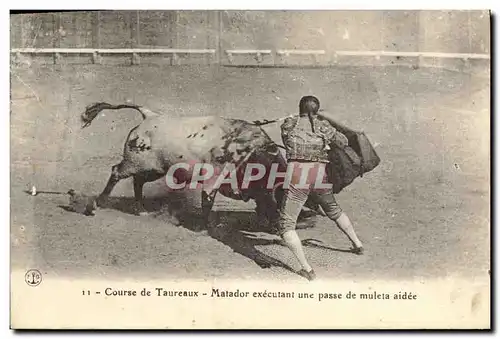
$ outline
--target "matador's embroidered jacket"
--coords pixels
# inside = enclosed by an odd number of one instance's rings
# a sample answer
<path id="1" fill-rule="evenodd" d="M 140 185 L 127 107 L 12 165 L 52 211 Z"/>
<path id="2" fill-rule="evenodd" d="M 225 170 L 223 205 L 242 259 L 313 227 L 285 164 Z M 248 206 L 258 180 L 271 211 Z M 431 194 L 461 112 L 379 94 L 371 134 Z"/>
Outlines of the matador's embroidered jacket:
<path id="1" fill-rule="evenodd" d="M 329 163 L 328 151 L 331 150 L 329 146 L 332 142 L 340 146 L 344 146 L 348 144 L 348 140 L 342 133 L 338 131 L 327 121 L 319 118 L 313 114 L 313 123 L 315 131 L 313 132 L 310 120 L 308 116 L 297 116 L 286 118 L 281 126 L 281 134 L 282 140 L 287 151 L 286 154 L 287 160 L 291 161 L 295 160 L 302 161 L 307 161 Z"/>

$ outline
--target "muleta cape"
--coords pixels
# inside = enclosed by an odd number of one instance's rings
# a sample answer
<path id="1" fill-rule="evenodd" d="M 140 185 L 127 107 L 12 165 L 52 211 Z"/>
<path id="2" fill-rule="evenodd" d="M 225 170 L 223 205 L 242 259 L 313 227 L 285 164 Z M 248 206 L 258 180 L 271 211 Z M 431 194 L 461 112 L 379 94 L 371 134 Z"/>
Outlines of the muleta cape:
<path id="1" fill-rule="evenodd" d="M 327 166 L 327 172 L 329 177 L 329 181 L 333 184 L 333 193 L 338 193 L 353 182 L 357 177 L 361 177 L 374 169 L 380 164 L 381 160 L 370 141 L 363 131 L 357 131 L 341 124 L 322 113 L 318 113 L 319 116 L 330 123 L 333 127 L 345 135 L 349 142 L 349 146 L 341 148 L 332 143 L 329 153 L 330 162 Z"/>

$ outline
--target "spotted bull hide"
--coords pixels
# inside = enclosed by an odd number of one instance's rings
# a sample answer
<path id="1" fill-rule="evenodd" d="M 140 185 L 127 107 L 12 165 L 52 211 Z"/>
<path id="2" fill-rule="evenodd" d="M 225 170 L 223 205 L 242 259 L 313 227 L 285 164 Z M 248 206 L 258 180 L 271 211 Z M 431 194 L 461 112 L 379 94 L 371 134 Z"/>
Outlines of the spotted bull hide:
<path id="1" fill-rule="evenodd" d="M 229 184 L 222 184 L 217 192 L 233 199 L 245 200 L 254 199 L 258 209 L 272 222 L 276 221 L 278 208 L 282 195 L 276 194 L 266 188 L 267 178 L 271 164 L 278 162 L 280 172 L 286 172 L 286 163 L 276 144 L 270 138 L 262 128 L 246 121 L 212 116 L 196 117 L 180 117 L 155 113 L 145 108 L 134 105 L 111 105 L 107 103 L 97 103 L 87 107 L 81 118 L 86 128 L 103 109 L 115 109 L 130 108 L 139 111 L 143 118 L 143 122 L 131 130 L 125 142 L 122 162 L 113 166 L 107 185 L 97 199 L 97 206 L 104 206 L 115 185 L 121 180 L 132 176 L 134 181 L 135 209 L 137 215 L 145 214 L 143 203 L 143 184 L 165 177 L 171 166 L 178 163 L 208 163 L 221 171 L 227 162 L 234 164 L 237 170 L 239 188 L 247 163 L 257 163 L 264 165 L 267 170 L 265 178 L 251 183 L 247 189 L 234 192 Z M 203 187 L 204 201 L 208 201 L 206 213 L 212 208 L 210 203 L 215 198 L 214 191 L 210 185 Z M 187 171 L 178 173 L 177 180 L 188 180 L 194 173 Z"/>

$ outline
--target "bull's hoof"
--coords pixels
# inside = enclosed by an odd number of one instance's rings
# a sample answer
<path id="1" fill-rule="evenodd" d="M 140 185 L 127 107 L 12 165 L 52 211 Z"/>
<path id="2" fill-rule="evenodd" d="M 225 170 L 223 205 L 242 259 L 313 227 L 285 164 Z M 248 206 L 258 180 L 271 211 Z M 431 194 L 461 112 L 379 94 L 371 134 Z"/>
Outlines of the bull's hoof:
<path id="1" fill-rule="evenodd" d="M 137 216 L 145 216 L 149 215 L 149 213 L 144 207 L 142 204 L 143 203 L 135 202 L 134 206 L 133 207 L 134 214 Z"/>
<path id="2" fill-rule="evenodd" d="M 364 253 L 364 247 L 362 246 L 360 247 L 355 247 L 351 248 L 351 252 L 357 255 L 363 255 Z"/>
<path id="3" fill-rule="evenodd" d="M 98 197 L 95 202 L 97 207 L 102 208 L 106 208 L 107 204 L 107 199 Z"/>
<path id="4" fill-rule="evenodd" d="M 176 215 L 168 213 L 164 213 L 163 215 L 162 213 L 162 220 L 163 220 L 167 223 L 171 224 L 175 226 L 179 226 L 181 225 L 181 221 Z"/>
<path id="5" fill-rule="evenodd" d="M 304 277 L 310 281 L 312 281 L 316 279 L 316 275 L 314 271 L 314 270 L 309 271 L 309 272 L 303 269 L 302 269 L 296 273 Z"/>
<path id="6" fill-rule="evenodd" d="M 171 216 L 169 220 L 170 223 L 176 226 L 180 226 L 181 225 L 181 221 L 175 216 Z"/>

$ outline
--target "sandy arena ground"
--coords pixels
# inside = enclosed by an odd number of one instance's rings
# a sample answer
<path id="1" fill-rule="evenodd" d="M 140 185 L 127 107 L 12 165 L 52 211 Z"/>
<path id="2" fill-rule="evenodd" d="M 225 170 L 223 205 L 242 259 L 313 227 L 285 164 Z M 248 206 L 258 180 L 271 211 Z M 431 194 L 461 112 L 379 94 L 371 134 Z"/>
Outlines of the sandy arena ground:
<path id="1" fill-rule="evenodd" d="M 249 215 L 221 213 L 226 225 L 214 233 L 188 225 L 173 225 L 162 213 L 139 217 L 131 214 L 130 205 L 133 195 L 131 179 L 121 182 L 114 191 L 111 208 L 100 210 L 94 218 L 66 211 L 67 196 L 43 194 L 33 197 L 23 192 L 35 185 L 39 190 L 66 191 L 71 188 L 90 194 L 98 194 L 104 187 L 112 166 L 120 161 L 122 147 L 129 130 L 142 120 L 134 110 L 106 111 L 87 129 L 80 129 L 79 115 L 88 104 L 98 101 L 121 103 L 128 100 L 168 114 L 185 115 L 222 115 L 250 119 L 278 117 L 294 113 L 300 96 L 313 93 L 319 97 L 323 107 L 351 127 L 364 130 L 375 145 L 382 160 L 381 165 L 338 195 L 338 201 L 351 218 L 367 251 L 363 257 L 344 252 L 351 244 L 328 218 L 318 217 L 314 228 L 300 230 L 301 238 L 321 241 L 325 247 L 307 246 L 306 251 L 320 278 L 345 279 L 445 277 L 449 275 L 478 276 L 489 274 L 489 78 L 433 69 L 346 67 L 327 69 L 246 69 L 238 68 L 127 66 L 122 67 L 78 65 L 12 70 L 11 142 L 11 259 L 13 268 L 38 268 L 45 276 L 127 278 L 135 277 L 175 279 L 275 279 L 294 281 L 304 279 L 293 273 L 299 266 L 276 237 L 253 226 Z M 165 193 L 160 181 L 144 187 L 152 210 L 159 210 L 154 198 Z M 278 134 L 278 125 L 266 128 L 275 138 Z"/>

